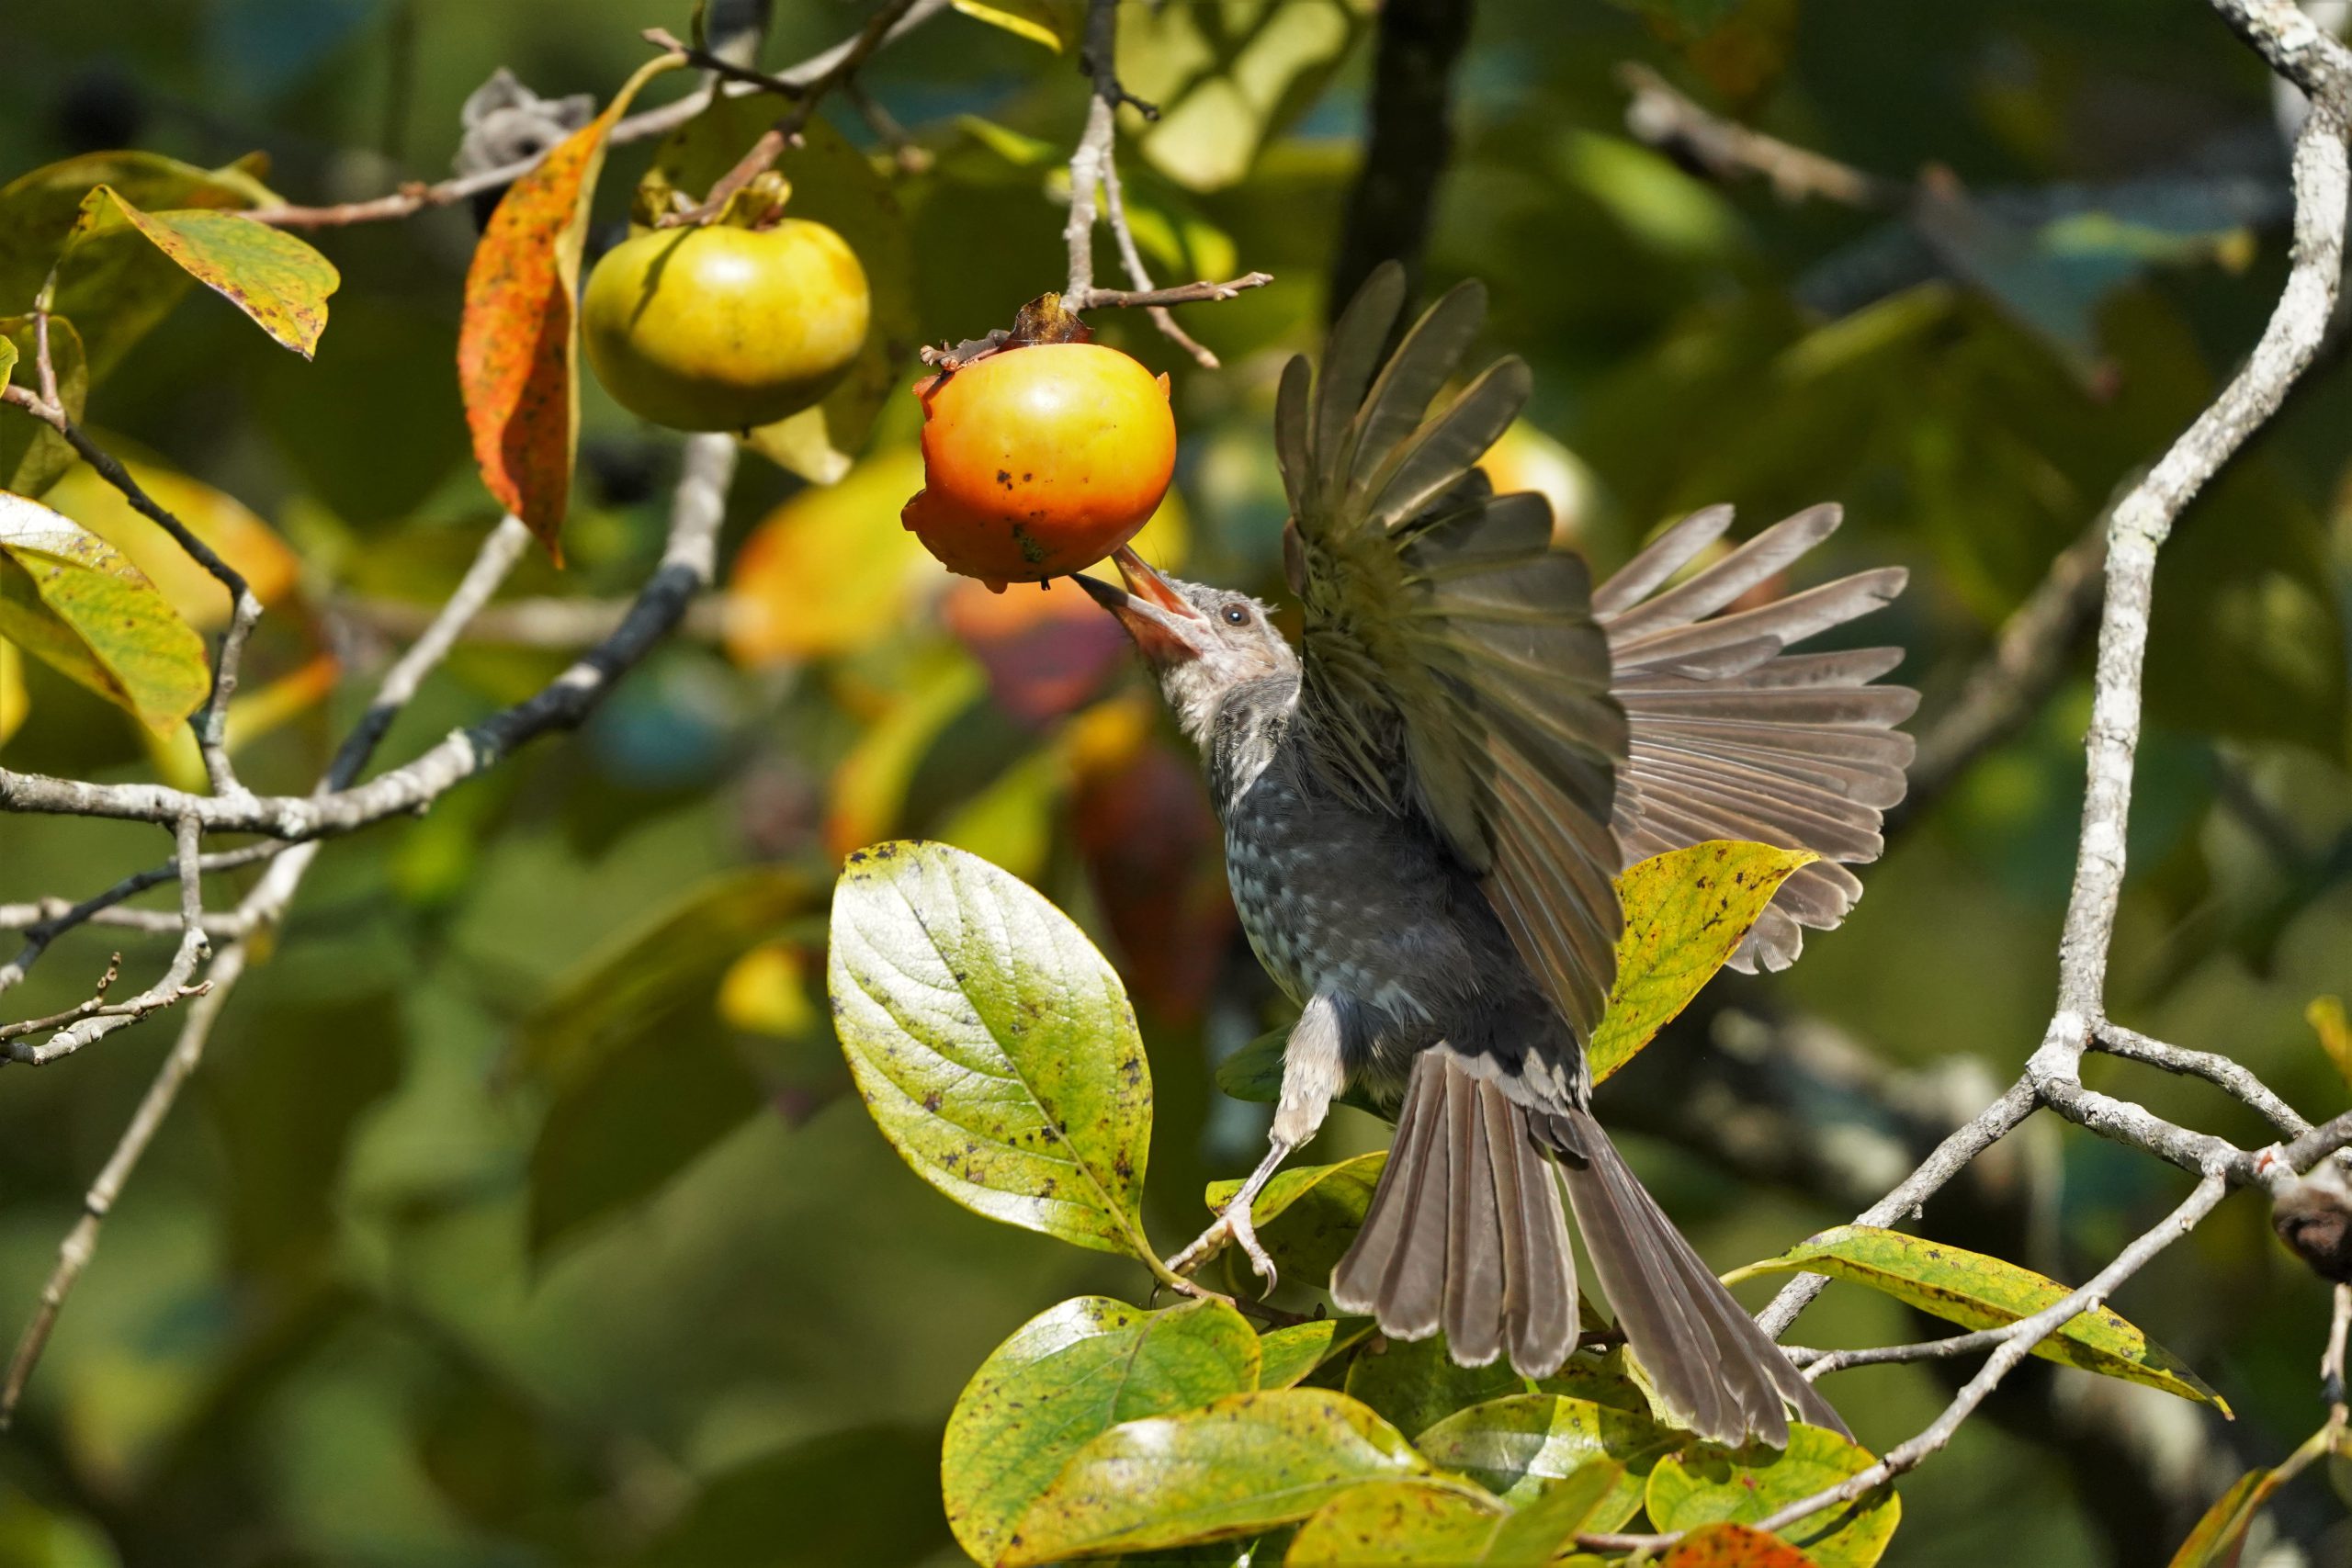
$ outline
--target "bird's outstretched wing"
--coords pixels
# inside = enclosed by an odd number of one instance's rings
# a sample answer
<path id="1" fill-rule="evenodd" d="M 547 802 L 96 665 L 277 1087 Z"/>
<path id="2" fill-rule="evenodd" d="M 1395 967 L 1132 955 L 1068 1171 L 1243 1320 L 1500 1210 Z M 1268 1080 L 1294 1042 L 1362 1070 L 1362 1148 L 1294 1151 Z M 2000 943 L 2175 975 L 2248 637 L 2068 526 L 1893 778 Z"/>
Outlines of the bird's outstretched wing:
<path id="1" fill-rule="evenodd" d="M 1300 734 L 1337 784 L 1367 806 L 1423 813 L 1481 885 L 1521 954 L 1582 1039 L 1596 1026 L 1612 978 L 1622 917 L 1612 882 L 1621 853 L 1611 827 L 1617 771 L 1628 753 L 1625 716 L 1610 693 L 1610 643 L 1591 613 L 1589 574 L 1580 559 L 1550 550 L 1551 511 L 1540 495 L 1495 495 L 1474 466 L 1527 401 L 1530 373 L 1515 356 L 1494 364 L 1433 414 L 1429 405 L 1453 375 L 1485 315 L 1484 288 L 1467 282 L 1440 299 L 1383 359 L 1406 293 L 1401 268 L 1378 268 L 1337 322 L 1315 384 L 1303 355 L 1285 367 L 1277 408 L 1277 449 L 1293 514 L 1286 558 L 1306 610 Z"/>
<path id="2" fill-rule="evenodd" d="M 1630 762 L 1620 771 L 1612 821 L 1626 863 L 1709 839 L 1743 839 L 1812 850 L 1823 857 L 1786 880 L 1732 961 L 1736 967 L 1781 969 L 1796 959 L 1804 928 L 1833 929 L 1860 895 L 1861 882 L 1845 867 L 1878 858 L 1882 813 L 1903 798 L 1913 739 L 1892 728 L 1917 707 L 1916 691 L 1870 683 L 1902 660 L 1899 648 L 1788 654 L 1785 648 L 1883 605 L 1901 592 L 1906 575 L 1899 567 L 1866 571 L 1764 604 L 1719 614 L 1771 580 L 1839 525 L 1840 509 L 1824 504 L 1783 520 L 1660 592 L 1723 536 L 1733 520 L 1729 506 L 1708 507 L 1668 529 L 1593 593 L 1593 607 L 1610 645 L 1612 689 L 1630 723 Z"/>

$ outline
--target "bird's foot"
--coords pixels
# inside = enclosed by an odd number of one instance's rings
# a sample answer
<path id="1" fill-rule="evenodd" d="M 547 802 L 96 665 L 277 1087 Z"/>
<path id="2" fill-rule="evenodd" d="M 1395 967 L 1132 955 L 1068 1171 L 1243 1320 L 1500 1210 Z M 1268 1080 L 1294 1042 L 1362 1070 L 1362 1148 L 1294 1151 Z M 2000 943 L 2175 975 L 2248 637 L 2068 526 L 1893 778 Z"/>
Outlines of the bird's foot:
<path id="1" fill-rule="evenodd" d="M 1276 1266 L 1256 1236 L 1250 1201 L 1238 1195 L 1213 1224 L 1165 1265 L 1172 1275 L 1188 1276 L 1229 1242 L 1238 1246 L 1264 1283 L 1261 1295 L 1271 1295 L 1279 1280 Z"/>

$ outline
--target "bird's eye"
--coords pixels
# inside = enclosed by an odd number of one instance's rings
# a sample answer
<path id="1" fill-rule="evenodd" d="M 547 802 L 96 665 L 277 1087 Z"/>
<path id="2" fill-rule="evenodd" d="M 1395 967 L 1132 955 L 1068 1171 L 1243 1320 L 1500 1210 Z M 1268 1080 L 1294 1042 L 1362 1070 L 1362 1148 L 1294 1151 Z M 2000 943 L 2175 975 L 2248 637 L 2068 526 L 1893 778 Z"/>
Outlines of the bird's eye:
<path id="1" fill-rule="evenodd" d="M 1238 627 L 1248 626 L 1251 617 L 1248 605 L 1238 604 L 1226 605 L 1222 613 L 1222 617 L 1227 625 Z"/>

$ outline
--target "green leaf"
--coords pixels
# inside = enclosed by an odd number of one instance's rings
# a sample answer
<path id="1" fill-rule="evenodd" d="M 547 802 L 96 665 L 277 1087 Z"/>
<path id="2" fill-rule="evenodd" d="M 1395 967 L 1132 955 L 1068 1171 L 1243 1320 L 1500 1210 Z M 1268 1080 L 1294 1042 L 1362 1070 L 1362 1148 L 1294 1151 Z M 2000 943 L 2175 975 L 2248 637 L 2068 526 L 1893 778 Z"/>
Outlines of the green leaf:
<path id="1" fill-rule="evenodd" d="M 1650 1473 L 1645 1503 L 1654 1527 L 1662 1531 L 1690 1530 L 1724 1521 L 1753 1526 L 1790 1505 L 1815 1495 L 1870 1468 L 1875 1457 L 1838 1433 L 1800 1424 L 1792 1427 L 1787 1450 L 1774 1450 L 1758 1444 L 1733 1451 L 1708 1443 L 1660 1461 Z M 1879 1561 L 1900 1519 L 1900 1500 L 1889 1483 L 1844 1508 L 1824 1510 L 1783 1530 L 1782 1537 L 1820 1568 L 1868 1568 Z"/>
<path id="2" fill-rule="evenodd" d="M 5 338 L 0 338 L 0 392 L 4 392 L 8 385 L 17 358 L 17 351 L 14 343 Z"/>
<path id="3" fill-rule="evenodd" d="M 1301 1527 L 1284 1561 L 1284 1568 L 1337 1568 L 1388 1564 L 1408 1568 L 1540 1568 L 1594 1522 L 1622 1485 L 1623 1468 L 1607 1461 L 1586 1464 L 1566 1480 L 1545 1483 L 1539 1495 L 1516 1511 L 1484 1495 L 1422 1481 L 1379 1481 L 1352 1487 L 1327 1504 Z"/>
<path id="4" fill-rule="evenodd" d="M 0 406 L 0 489 L 32 498 L 42 494 L 76 462 L 78 457 L 65 436 L 28 412 L 11 406 Z M 50 322 L 51 362 L 57 380 L 59 399 L 69 419 L 79 423 L 85 410 L 89 376 L 81 338 L 73 322 L 62 316 L 51 316 Z M 17 383 L 37 390 L 37 333 L 34 319 L 30 315 L 0 318 L 0 340 L 8 345 L 17 363 Z"/>
<path id="5" fill-rule="evenodd" d="M 514 1065 L 559 1094 L 593 1073 L 606 1057 L 628 1043 L 658 1032 L 684 1003 L 710 1000 L 729 965 L 754 946 L 788 932 L 803 919 L 813 947 L 816 886 L 801 873 L 779 866 L 759 866 L 717 875 L 694 886 L 594 949 L 555 984 L 521 1025 Z"/>
<path id="6" fill-rule="evenodd" d="M 1271 1389 L 1295 1386 L 1368 1336 L 1372 1328 L 1371 1320 L 1363 1318 L 1322 1318 L 1270 1330 L 1261 1337 L 1261 1366 L 1259 1387 Z"/>
<path id="7" fill-rule="evenodd" d="M 1361 1224 L 1387 1156 L 1384 1150 L 1328 1166 L 1294 1168 L 1278 1173 L 1261 1193 L 1251 1210 L 1261 1241 L 1283 1275 L 1321 1281 L 1351 1245 Z M 1236 1179 L 1209 1183 L 1204 1195 L 1211 1211 L 1219 1214 L 1242 1184 Z"/>
<path id="8" fill-rule="evenodd" d="M 1595 1080 L 1602 1081 L 1623 1066 L 1690 1001 L 1729 959 L 1789 874 L 1817 858 L 1814 853 L 1737 840 L 1711 840 L 1649 858 L 1627 869 L 1616 881 L 1625 923 L 1618 943 L 1617 974 L 1603 1017 L 1587 1051 Z M 1218 1064 L 1215 1077 L 1219 1089 L 1235 1099 L 1271 1103 L 1279 1098 L 1283 1052 L 1289 1031 L 1285 1028 L 1261 1035 Z M 1340 1100 L 1380 1115 L 1386 1112 L 1356 1088 Z"/>
<path id="9" fill-rule="evenodd" d="M 86 195 L 103 184 L 145 210 L 183 209 L 230 210 L 274 203 L 278 197 L 240 164 L 210 172 L 153 152 L 100 152 L 73 157 L 28 173 L 0 189 L 0 311 L 27 311 L 54 267 L 57 273 L 54 311 L 73 317 L 84 327 L 92 381 L 106 374 L 187 293 L 191 278 L 143 238 L 125 229 L 68 246 Z"/>
<path id="10" fill-rule="evenodd" d="M 1687 1435 L 1641 1414 L 1572 1396 L 1537 1393 L 1505 1396 L 1469 1407 L 1435 1424 L 1419 1436 L 1417 1447 L 1433 1464 L 1469 1475 L 1509 1502 L 1523 1505 L 1539 1495 L 1545 1483 L 1564 1479 L 1597 1460 L 1623 1465 L 1625 1471 L 1595 1514 L 1600 1529 L 1614 1529 L 1632 1517 L 1642 1503 L 1642 1480 L 1663 1456 L 1689 1441 Z"/>
<path id="11" fill-rule="evenodd" d="M 1498 1502 L 1449 1484 L 1388 1480 L 1358 1484 L 1334 1497 L 1303 1524 L 1283 1561 L 1284 1568 L 1354 1568 L 1358 1565 L 1483 1564 L 1498 1561 L 1487 1550 L 1498 1528 L 1510 1517 L 1510 1510 Z M 1544 1555 L 1510 1560 L 1537 1568 Z"/>
<path id="12" fill-rule="evenodd" d="M 210 679 L 204 644 L 144 575 L 110 546 L 47 507 L 17 495 L 0 493 L 0 635 L 65 675 L 134 714 L 159 733 L 170 730 L 207 701 Z"/>
<path id="13" fill-rule="evenodd" d="M 1851 1224 L 1823 1232 L 1779 1257 L 1746 1267 L 1731 1279 L 1770 1273 L 1813 1272 L 1863 1284 L 1934 1315 L 1973 1330 L 2002 1326 L 2054 1305 L 2071 1293 L 2070 1289 L 2016 1264 L 1900 1232 Z M 2034 1354 L 2071 1366 L 2150 1386 L 2229 1412 L 2227 1403 L 2186 1365 L 2104 1305 L 2079 1315 L 2035 1347 Z"/>
<path id="14" fill-rule="evenodd" d="M 2333 995 L 2313 998 L 2306 1007 L 2305 1018 L 2317 1035 L 2324 1052 L 2347 1084 L 2352 1084 L 2352 1021 L 2348 1021 L 2343 999 Z"/>
<path id="15" fill-rule="evenodd" d="M 1499 1397 L 1528 1393 L 1530 1384 L 1501 1359 L 1478 1368 L 1454 1364 L 1441 1335 L 1416 1341 L 1388 1339 L 1358 1354 L 1350 1365 L 1345 1390 L 1403 1431 L 1417 1439 L 1432 1426 L 1461 1410 Z"/>
<path id="16" fill-rule="evenodd" d="M 691 1502 L 645 1547 L 616 1561 L 630 1568 L 908 1568 L 940 1562 L 950 1547 L 938 1513 L 933 1444 L 927 1434 L 893 1427 L 867 1427 L 827 1433 L 734 1464 L 702 1481 Z"/>
<path id="17" fill-rule="evenodd" d="M 1084 17 L 1084 0 L 951 0 L 954 8 L 965 15 L 1003 29 L 1059 53 L 1076 46 Z"/>
<path id="18" fill-rule="evenodd" d="M 816 409 L 753 431 L 747 439 L 756 451 L 816 485 L 837 482 L 865 446 L 879 412 L 900 388 L 919 339 L 914 300 L 915 274 L 912 238 L 892 186 L 868 158 L 820 117 L 804 126 L 797 146 L 782 152 L 774 167 L 791 183 L 786 216 L 825 224 L 849 243 L 865 275 L 870 297 L 869 328 L 864 347 L 845 376 Z M 726 173 L 775 118 L 775 107 L 755 97 L 724 97 L 663 141 L 655 156 L 652 174 L 678 190 L 700 194 Z"/>
<path id="19" fill-rule="evenodd" d="M 190 276 L 227 299 L 278 343 L 309 358 L 326 325 L 327 299 L 340 285 L 339 272 L 317 250 L 289 233 L 236 213 L 194 209 L 148 213 L 107 185 L 99 185 L 85 197 L 72 243 L 112 233 L 128 224 Z"/>
<path id="20" fill-rule="evenodd" d="M 812 951 L 820 934 L 812 915 L 816 888 L 800 874 L 771 865 L 726 874 L 703 882 L 594 950 L 559 981 L 520 1028 L 514 1065 L 547 1089 L 550 1100 L 530 1153 L 526 1242 L 534 1259 L 650 1197 L 761 1108 L 770 1087 L 717 1014 L 721 981 L 744 953 L 797 930 Z M 811 1008 L 808 1029 L 780 1050 L 797 1057 L 795 1075 L 819 1083 L 840 1071 L 828 1024 Z"/>
<path id="21" fill-rule="evenodd" d="M 1071 920 L 1033 890 L 988 863 L 944 845 L 898 840 L 853 853 L 835 889 L 829 976 L 837 1029 L 861 1093 L 879 1127 L 919 1176 L 974 1212 L 1094 1248 L 1155 1259 L 1139 1214 L 1150 1130 L 1151 1079 L 1132 1010 L 1114 973 Z"/>
<path id="22" fill-rule="evenodd" d="M 1365 29 L 1372 6 L 1366 0 L 1327 0 L 1315 4 L 1283 4 L 1277 0 L 1239 0 L 1237 4 L 1132 8 L 1123 14 L 1117 51 L 1120 79 L 1133 93 L 1160 107 L 1160 118 L 1145 128 L 1139 139 L 1145 160 L 1162 174 L 1193 191 L 1215 190 L 1237 184 L 1249 173 L 1261 149 L 1310 107 Z"/>
<path id="23" fill-rule="evenodd" d="M 1279 1100 L 1285 1047 L 1294 1025 L 1288 1024 L 1264 1033 L 1224 1058 L 1215 1069 L 1214 1077 L 1219 1089 L 1233 1099 L 1258 1103 L 1274 1103 Z M 1391 1112 L 1380 1106 L 1359 1083 L 1343 1090 L 1335 1103 L 1350 1105 L 1374 1115 L 1388 1118 Z M 1238 1188 L 1238 1183 L 1227 1183 L 1227 1188 Z"/>
<path id="24" fill-rule="evenodd" d="M 1358 1482 L 1430 1475 L 1430 1467 L 1394 1428 L 1352 1399 L 1324 1390 L 1295 1389 L 1233 1395 L 1200 1410 L 1125 1423 L 1089 1442 L 1031 1507 L 999 1561 L 1006 1568 L 1049 1562 L 1084 1552 L 1166 1547 L 1231 1537 L 1308 1516 Z"/>
<path id="25" fill-rule="evenodd" d="M 995 1562 L 1029 1506 L 1082 1446 L 1121 1422 L 1202 1407 L 1218 1397 L 1252 1391 L 1260 1384 L 1260 1340 L 1234 1307 L 1221 1301 L 1201 1301 L 1149 1313 L 1109 1298 L 1085 1297 L 1065 1302 L 1027 1323 L 988 1358 L 960 1395 L 947 1426 L 940 1472 L 948 1519 L 959 1543 L 981 1562 Z"/>
<path id="26" fill-rule="evenodd" d="M 1711 840 L 1649 858 L 1627 869 L 1617 880 L 1625 923 L 1618 943 L 1617 974 L 1603 1017 L 1586 1052 L 1595 1083 L 1607 1079 L 1649 1043 L 1726 963 L 1790 873 L 1819 857 L 1810 852 L 1736 840 Z"/>

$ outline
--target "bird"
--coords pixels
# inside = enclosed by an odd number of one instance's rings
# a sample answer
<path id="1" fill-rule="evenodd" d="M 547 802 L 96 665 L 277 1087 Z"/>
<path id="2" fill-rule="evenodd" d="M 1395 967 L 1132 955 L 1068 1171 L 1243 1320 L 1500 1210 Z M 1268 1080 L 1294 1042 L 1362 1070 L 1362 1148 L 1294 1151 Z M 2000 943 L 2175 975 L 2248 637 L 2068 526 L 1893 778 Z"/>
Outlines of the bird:
<path id="1" fill-rule="evenodd" d="M 1295 647 L 1256 597 L 1165 576 L 1124 546 L 1112 558 L 1122 580 L 1077 579 L 1124 626 L 1204 764 L 1237 913 L 1259 960 L 1302 1012 L 1288 1039 L 1267 1155 L 1207 1232 L 1169 1263 L 1180 1277 L 1231 1241 L 1272 1287 L 1274 1268 L 1255 1236 L 1251 1205 L 1285 1157 L 1317 1133 L 1334 1098 L 1353 1087 L 1396 1112 L 1394 1142 L 1358 1235 L 1329 1280 L 1334 1304 L 1407 1341 L 1443 1332 L 1453 1359 L 1547 1378 L 1575 1351 L 1581 1332 L 1571 1217 L 1619 1326 L 1665 1411 L 1688 1430 L 1724 1443 L 1787 1444 L 1791 1417 L 1845 1432 L 1837 1413 L 1732 1297 L 1631 1171 L 1594 1117 L 1586 1051 L 1611 987 L 1623 918 L 1613 878 L 1640 859 L 1712 840 L 1755 840 L 1821 857 L 1790 875 L 1733 956 L 1735 967 L 1778 969 L 1796 959 L 1805 932 L 1838 926 L 1861 890 L 1849 866 L 1877 858 L 1883 812 L 1903 797 L 1916 692 L 1875 681 L 1900 662 L 1900 649 L 1791 653 L 1789 646 L 1889 603 L 1905 586 L 1901 569 L 1883 568 L 1758 604 L 1749 602 L 1839 524 L 1833 505 L 1803 511 L 1711 560 L 1733 513 L 1711 507 L 1672 525 L 1598 589 L 1579 555 L 1553 546 L 1550 505 L 1540 494 L 1498 493 L 1476 464 L 1528 402 L 1532 372 L 1514 355 L 1487 367 L 1434 410 L 1484 322 L 1484 287 L 1459 284 L 1397 338 L 1407 284 L 1394 264 L 1376 268 L 1332 328 L 1318 374 L 1296 355 L 1278 385 L 1274 445 L 1288 502 L 1284 568 L 1305 614 Z"/>

